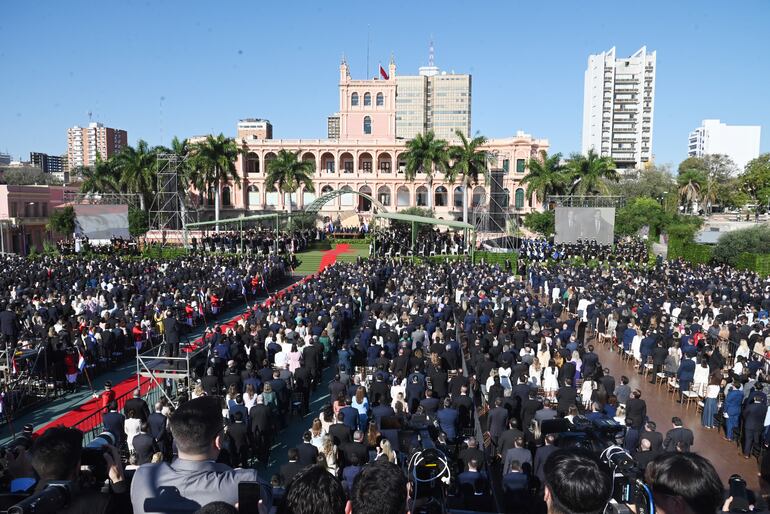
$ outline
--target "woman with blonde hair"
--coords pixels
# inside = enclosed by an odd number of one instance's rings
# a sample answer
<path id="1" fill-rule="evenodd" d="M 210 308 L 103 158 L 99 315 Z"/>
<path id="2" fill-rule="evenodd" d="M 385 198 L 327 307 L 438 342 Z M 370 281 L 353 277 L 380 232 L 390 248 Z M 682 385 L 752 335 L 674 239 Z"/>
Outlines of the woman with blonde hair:
<path id="1" fill-rule="evenodd" d="M 375 457 L 375 461 L 387 461 L 394 464 L 398 464 L 396 452 L 392 450 L 391 444 L 388 439 L 383 438 L 380 442 L 377 449 L 377 456 Z"/>
<path id="2" fill-rule="evenodd" d="M 332 475 L 337 476 L 338 472 L 338 457 L 337 459 L 338 450 L 331 437 L 325 434 L 322 439 L 321 446 L 318 453 L 325 458 L 326 464 L 326 468 Z"/>
<path id="3" fill-rule="evenodd" d="M 626 424 L 626 410 L 624 406 L 620 404 L 617 408 L 614 418 L 614 420 L 620 424 L 625 426 Z"/>
<path id="4" fill-rule="evenodd" d="M 320 418 L 315 418 L 312 423 L 310 430 L 311 438 L 311 444 L 315 445 L 320 451 L 322 448 L 322 441 L 325 434 L 322 427 L 322 423 Z"/>

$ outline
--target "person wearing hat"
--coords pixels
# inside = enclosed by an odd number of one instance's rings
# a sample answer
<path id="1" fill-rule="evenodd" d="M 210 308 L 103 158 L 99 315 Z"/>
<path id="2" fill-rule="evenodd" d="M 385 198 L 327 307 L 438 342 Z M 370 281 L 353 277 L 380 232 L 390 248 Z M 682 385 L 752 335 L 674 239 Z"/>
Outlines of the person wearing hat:
<path id="1" fill-rule="evenodd" d="M 115 400 L 115 393 L 112 389 L 112 382 L 108 380 L 104 385 L 104 390 L 99 397 L 99 402 L 101 410 L 105 410 L 110 403 Z"/>

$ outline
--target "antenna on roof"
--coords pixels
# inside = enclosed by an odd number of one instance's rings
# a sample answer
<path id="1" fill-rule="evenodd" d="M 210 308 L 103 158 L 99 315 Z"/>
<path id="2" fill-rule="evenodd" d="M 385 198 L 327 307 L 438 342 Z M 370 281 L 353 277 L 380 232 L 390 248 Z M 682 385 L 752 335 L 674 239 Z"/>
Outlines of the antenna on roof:
<path id="1" fill-rule="evenodd" d="M 429 57 L 428 66 L 433 67 L 434 65 L 434 61 L 435 61 L 433 36 L 431 34 L 431 37 L 429 45 Z"/>

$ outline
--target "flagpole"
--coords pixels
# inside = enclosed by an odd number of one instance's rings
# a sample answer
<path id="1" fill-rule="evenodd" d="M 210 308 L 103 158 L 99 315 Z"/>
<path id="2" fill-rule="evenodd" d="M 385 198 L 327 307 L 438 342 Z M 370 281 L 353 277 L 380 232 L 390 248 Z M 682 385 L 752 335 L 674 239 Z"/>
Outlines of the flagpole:
<path id="1" fill-rule="evenodd" d="M 83 373 L 85 374 L 87 381 L 92 393 L 92 395 L 95 399 L 97 397 L 87 369 L 87 364 L 85 368 L 84 366 Z"/>

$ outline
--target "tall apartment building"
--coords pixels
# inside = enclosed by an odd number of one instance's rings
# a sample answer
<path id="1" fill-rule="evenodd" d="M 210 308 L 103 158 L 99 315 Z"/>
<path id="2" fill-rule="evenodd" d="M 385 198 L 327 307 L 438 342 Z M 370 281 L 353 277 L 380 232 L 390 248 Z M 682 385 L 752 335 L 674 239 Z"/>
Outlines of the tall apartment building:
<path id="1" fill-rule="evenodd" d="M 0 165 L 9 165 L 12 160 L 12 158 L 10 154 L 4 153 L 0 153 Z"/>
<path id="2" fill-rule="evenodd" d="M 250 118 L 239 120 L 237 127 L 237 139 L 272 139 L 273 135 L 272 125 L 269 120 Z"/>
<path id="3" fill-rule="evenodd" d="M 49 173 L 62 173 L 65 171 L 67 160 L 67 156 L 61 156 L 51 155 L 40 152 L 30 152 L 30 161 L 32 165 L 39 168 L 43 171 Z"/>
<path id="4" fill-rule="evenodd" d="M 471 75 L 442 72 L 433 62 L 432 51 L 428 66 L 420 67 L 417 76 L 395 76 L 397 88 L 396 93 L 396 136 L 401 139 L 410 139 L 431 129 L 439 139 L 458 139 L 454 131 L 459 130 L 468 137 L 471 132 Z"/>
<path id="5" fill-rule="evenodd" d="M 327 139 L 339 139 L 340 135 L 340 117 L 338 113 L 327 117 Z"/>
<path id="6" fill-rule="evenodd" d="M 67 131 L 68 145 L 67 159 L 69 168 L 73 168 L 81 166 L 91 166 L 95 163 L 97 154 L 104 160 L 119 152 L 123 147 L 127 146 L 127 131 L 106 127 L 101 123 L 92 122 L 86 127 L 74 126 Z"/>
<path id="7" fill-rule="evenodd" d="M 582 142 L 582 151 L 585 155 L 591 148 L 603 156 L 612 156 L 619 169 L 639 169 L 652 160 L 653 123 L 656 67 L 656 52 L 649 53 L 644 46 L 628 58 L 617 58 L 615 46 L 609 51 L 590 56 L 584 80 L 584 100 Z"/>
<path id="8" fill-rule="evenodd" d="M 706 155 L 721 154 L 729 156 L 735 164 L 739 171 L 744 169 L 749 161 L 759 156 L 761 128 L 760 126 L 748 126 L 728 125 L 717 119 L 707 119 L 702 121 L 702 125 L 689 134 L 688 145 L 688 156 L 695 157 L 702 157 Z"/>

